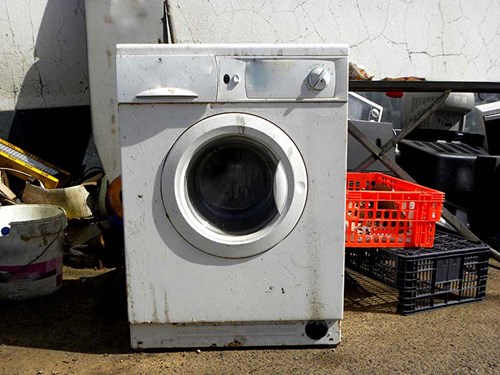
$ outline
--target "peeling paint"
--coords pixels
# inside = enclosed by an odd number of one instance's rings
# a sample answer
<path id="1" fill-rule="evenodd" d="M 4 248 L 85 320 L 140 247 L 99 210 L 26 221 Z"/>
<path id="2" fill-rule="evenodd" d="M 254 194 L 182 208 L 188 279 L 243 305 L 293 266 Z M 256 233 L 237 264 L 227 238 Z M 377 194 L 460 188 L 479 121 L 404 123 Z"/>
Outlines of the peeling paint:
<path id="1" fill-rule="evenodd" d="M 0 111 L 8 110 L 89 105 L 85 21 L 82 0 L 5 0 L 0 3 L 0 34 L 3 38 L 0 49 Z"/>
<path id="2" fill-rule="evenodd" d="M 377 78 L 413 75 L 442 80 L 483 80 L 498 81 L 500 77 L 500 30 L 498 23 L 500 0 L 481 0 L 473 2 L 465 0 L 430 0 L 425 2 L 413 0 L 392 0 L 383 2 L 375 0 L 348 0 L 342 1 L 320 0 L 255 0 L 226 2 L 218 0 L 170 0 L 171 14 L 176 30 L 177 39 L 182 43 L 258 42 L 279 43 L 307 43 L 311 42 L 348 43 L 350 47 L 350 60 L 362 65 Z"/>
<path id="3" fill-rule="evenodd" d="M 351 0 L 341 1 L 319 0 L 249 0 L 245 1 L 199 0 L 170 0 L 171 15 L 179 42 L 266 42 L 289 43 L 328 42 L 349 43 L 351 61 L 364 65 L 377 78 L 411 75 L 423 76 L 429 79 L 460 80 L 483 80 L 498 81 L 500 77 L 500 30 L 498 24 L 500 0 L 431 0 L 424 2 L 413 0 L 368 1 Z M 0 3 L 0 34 L 4 38 L 0 50 L 0 110 L 61 106 L 88 105 L 89 101 L 84 4 L 83 0 L 5 0 Z M 111 25 L 114 21 L 112 15 L 106 14 L 104 22 Z M 138 17 L 152 10 L 144 8 Z"/>

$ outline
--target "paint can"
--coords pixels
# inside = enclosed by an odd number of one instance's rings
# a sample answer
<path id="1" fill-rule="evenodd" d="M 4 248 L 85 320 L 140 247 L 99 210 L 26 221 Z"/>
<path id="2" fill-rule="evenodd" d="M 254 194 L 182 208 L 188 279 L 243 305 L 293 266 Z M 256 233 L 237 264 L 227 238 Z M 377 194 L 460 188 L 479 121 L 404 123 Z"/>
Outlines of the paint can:
<path id="1" fill-rule="evenodd" d="M 20 205 L 4 206 L 0 207 L 0 300 L 22 300 L 40 297 L 56 292 L 62 285 L 63 251 L 65 229 L 68 223 L 63 209 L 55 205 L 39 204 L 18 204 Z"/>

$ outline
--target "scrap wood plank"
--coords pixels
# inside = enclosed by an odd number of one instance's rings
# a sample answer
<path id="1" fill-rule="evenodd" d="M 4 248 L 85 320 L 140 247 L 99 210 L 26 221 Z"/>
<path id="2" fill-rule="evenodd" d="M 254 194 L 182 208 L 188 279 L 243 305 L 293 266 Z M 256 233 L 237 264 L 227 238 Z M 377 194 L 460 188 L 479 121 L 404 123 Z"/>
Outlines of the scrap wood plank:
<path id="1" fill-rule="evenodd" d="M 4 196 L 6 198 L 11 201 L 15 201 L 16 197 L 16 194 L 6 185 L 0 179 L 0 194 Z"/>

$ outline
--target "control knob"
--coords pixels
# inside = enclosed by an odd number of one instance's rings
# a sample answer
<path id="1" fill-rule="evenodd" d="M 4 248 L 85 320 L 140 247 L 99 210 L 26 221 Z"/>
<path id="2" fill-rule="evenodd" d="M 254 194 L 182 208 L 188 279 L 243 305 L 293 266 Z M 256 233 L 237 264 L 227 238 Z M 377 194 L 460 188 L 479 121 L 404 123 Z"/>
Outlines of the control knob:
<path id="1" fill-rule="evenodd" d="M 309 73 L 308 78 L 308 82 L 311 88 L 318 91 L 323 90 L 330 83 L 331 77 L 329 71 L 324 68 L 319 67 L 314 69 Z"/>

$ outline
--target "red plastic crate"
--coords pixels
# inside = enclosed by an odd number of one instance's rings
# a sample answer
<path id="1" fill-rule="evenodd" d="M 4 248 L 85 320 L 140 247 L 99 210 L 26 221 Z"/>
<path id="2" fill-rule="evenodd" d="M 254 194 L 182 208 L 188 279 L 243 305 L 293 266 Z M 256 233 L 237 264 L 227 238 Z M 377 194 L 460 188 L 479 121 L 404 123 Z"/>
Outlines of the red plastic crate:
<path id="1" fill-rule="evenodd" d="M 445 193 L 381 173 L 353 172 L 348 172 L 346 180 L 346 224 L 345 247 L 405 248 L 410 247 L 432 247 L 434 242 L 435 225 L 441 216 Z"/>

